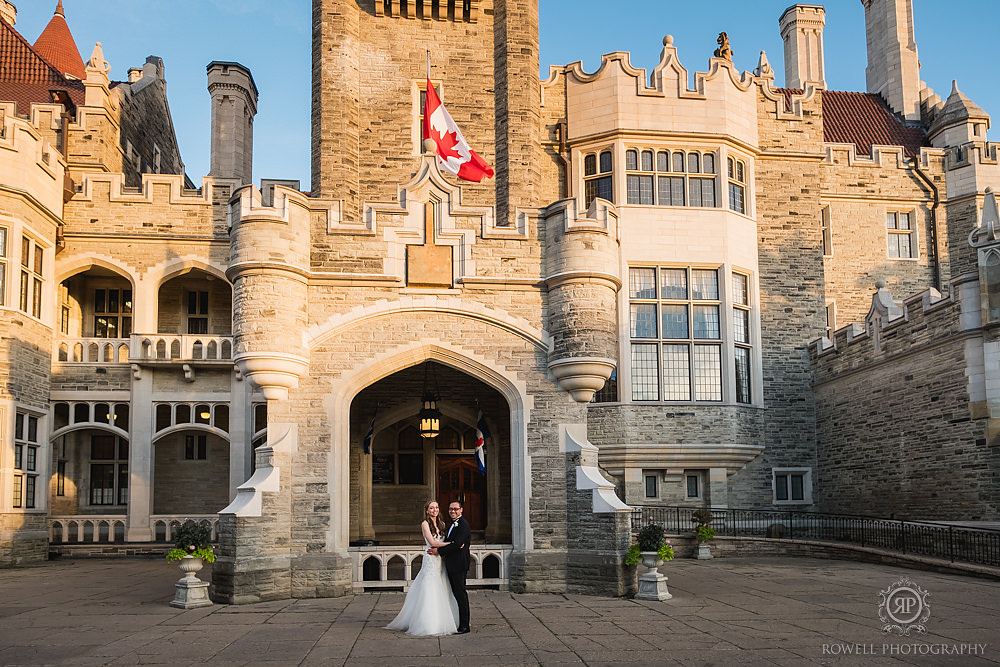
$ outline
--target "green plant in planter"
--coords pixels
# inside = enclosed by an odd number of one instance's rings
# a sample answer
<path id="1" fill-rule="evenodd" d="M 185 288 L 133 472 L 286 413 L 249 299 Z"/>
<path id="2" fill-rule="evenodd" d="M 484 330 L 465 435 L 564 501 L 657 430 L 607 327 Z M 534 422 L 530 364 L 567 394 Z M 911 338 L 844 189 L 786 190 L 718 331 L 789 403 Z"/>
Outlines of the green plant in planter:
<path id="1" fill-rule="evenodd" d="M 650 523 L 639 530 L 637 537 L 637 543 L 630 546 L 626 553 L 625 560 L 626 565 L 635 565 L 641 561 L 641 552 L 656 552 L 659 560 L 668 561 L 674 559 L 674 551 L 669 541 L 665 539 L 665 532 L 658 524 Z"/>
<path id="2" fill-rule="evenodd" d="M 713 518 L 711 511 L 708 509 L 700 509 L 692 512 L 692 522 L 696 523 L 695 531 L 695 535 L 697 542 L 701 543 L 709 541 L 715 537 L 716 531 L 709 525 Z"/>
<path id="3" fill-rule="evenodd" d="M 167 553 L 166 557 L 167 561 L 179 561 L 186 556 L 190 556 L 201 559 L 208 563 L 212 563 L 217 559 L 210 544 L 211 538 L 211 530 L 207 525 L 203 525 L 189 519 L 176 530 L 174 548 Z"/>

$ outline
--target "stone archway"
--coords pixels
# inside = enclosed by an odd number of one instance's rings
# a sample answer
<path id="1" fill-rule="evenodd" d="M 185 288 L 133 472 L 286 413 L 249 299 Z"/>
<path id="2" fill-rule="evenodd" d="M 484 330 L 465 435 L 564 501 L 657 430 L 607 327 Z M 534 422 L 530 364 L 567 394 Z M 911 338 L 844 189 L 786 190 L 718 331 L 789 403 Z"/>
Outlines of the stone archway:
<path id="1" fill-rule="evenodd" d="M 419 525 L 425 500 L 436 499 L 443 507 L 456 497 L 464 500 L 475 543 L 511 543 L 511 466 L 510 407 L 499 391 L 469 374 L 435 361 L 427 361 L 398 371 L 366 387 L 354 397 L 351 405 L 350 444 L 351 475 L 351 544 L 420 544 Z M 425 376 L 429 370 L 437 385 L 438 407 L 442 413 L 440 436 L 434 438 L 421 438 L 417 424 Z M 491 436 L 486 445 L 487 474 L 479 472 L 474 456 L 477 418 L 481 409 Z M 370 427 L 374 430 L 370 455 L 363 451 L 363 441 Z"/>
<path id="2" fill-rule="evenodd" d="M 358 472 L 359 465 L 370 464 L 360 454 L 364 437 L 371 423 L 374 410 L 371 405 L 358 415 L 353 407 L 363 405 L 356 400 L 366 389 L 393 375 L 432 361 L 493 393 L 495 404 L 505 406 L 508 444 L 503 451 L 504 463 L 510 467 L 504 494 L 494 493 L 492 497 L 497 504 L 496 513 L 509 518 L 509 528 L 501 523 L 503 535 L 515 549 L 523 549 L 532 542 L 527 515 L 528 461 L 526 456 L 530 398 L 523 382 L 505 369 L 464 351 L 436 343 L 417 342 L 361 363 L 337 384 L 328 405 L 334 430 L 329 485 L 332 507 L 344 508 L 332 516 L 327 539 L 329 551 L 344 553 L 351 542 L 360 537 L 360 517 L 349 509 L 359 495 L 352 495 L 352 481 L 371 474 L 370 468 Z M 395 411 L 388 408 L 375 418 L 375 431 L 382 431 L 405 416 L 418 412 L 404 402 L 394 402 Z M 465 414 L 462 423 L 474 424 L 475 404 L 463 399 L 452 401 L 446 393 L 439 406 L 444 413 Z M 422 499 L 414 501 L 416 518 L 402 524 L 415 531 L 420 519 Z M 423 372 L 414 371 L 422 383 Z M 414 396 L 406 398 L 419 399 L 419 386 Z"/>

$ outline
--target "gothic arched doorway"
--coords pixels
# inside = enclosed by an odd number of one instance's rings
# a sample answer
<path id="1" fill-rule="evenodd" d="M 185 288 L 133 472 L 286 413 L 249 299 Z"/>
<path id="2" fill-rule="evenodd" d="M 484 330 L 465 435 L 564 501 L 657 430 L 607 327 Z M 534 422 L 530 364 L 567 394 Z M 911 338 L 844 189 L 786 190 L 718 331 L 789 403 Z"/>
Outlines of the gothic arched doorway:
<path id="1" fill-rule="evenodd" d="M 412 366 L 382 379 L 359 392 L 351 403 L 351 496 L 350 541 L 355 544 L 420 544 L 419 526 L 424 502 L 433 498 L 444 508 L 457 497 L 465 503 L 465 515 L 473 530 L 473 544 L 511 543 L 511 490 L 510 409 L 502 394 L 476 378 L 445 365 L 430 361 Z M 440 434 L 433 438 L 420 437 L 418 416 L 429 370 L 441 415 Z M 491 435 L 486 443 L 486 474 L 480 472 L 474 456 L 477 438 L 476 426 L 481 410 Z M 364 440 L 371 429 L 371 453 L 364 452 Z"/>

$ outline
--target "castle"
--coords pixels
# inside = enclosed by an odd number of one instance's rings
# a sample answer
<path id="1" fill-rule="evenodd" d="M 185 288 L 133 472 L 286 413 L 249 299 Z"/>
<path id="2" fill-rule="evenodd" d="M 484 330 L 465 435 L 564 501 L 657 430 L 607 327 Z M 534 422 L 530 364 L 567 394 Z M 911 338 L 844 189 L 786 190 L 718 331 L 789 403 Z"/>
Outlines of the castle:
<path id="1" fill-rule="evenodd" d="M 423 499 L 462 497 L 474 533 L 472 582 L 517 590 L 626 594 L 633 584 L 620 559 L 630 539 L 630 506 L 776 507 L 921 519 L 995 519 L 999 505 L 1000 349 L 1000 220 L 991 187 L 1000 184 L 997 145 L 985 139 L 991 118 L 956 88 L 943 100 L 920 81 L 911 0 L 864 0 L 868 53 L 867 92 L 828 91 L 824 82 L 823 7 L 795 4 L 779 18 L 787 76 L 780 86 L 763 51 L 754 73 L 736 71 L 725 37 L 704 71 L 690 75 L 669 35 L 652 72 L 632 67 L 627 52 L 608 53 L 595 73 L 571 63 L 539 81 L 537 4 L 529 0 L 314 0 L 312 192 L 291 181 L 250 182 L 257 84 L 238 62 L 213 62 L 206 68 L 212 111 L 211 172 L 197 185 L 186 177 L 167 106 L 162 61 L 152 56 L 123 82 L 112 81 L 99 43 L 84 63 L 60 2 L 48 27 L 33 44 L 17 32 L 14 4 L 0 2 L 0 564 L 27 564 L 63 547 L 135 547 L 166 542 L 175 523 L 191 517 L 209 522 L 219 542 L 212 596 L 226 602 L 337 595 L 410 579 L 422 553 L 414 539 Z M 434 47 L 430 81 L 471 145 L 496 169 L 494 179 L 468 183 L 448 174 L 420 140 L 428 49 Z M 485 475 L 473 454 L 486 425 Z"/>

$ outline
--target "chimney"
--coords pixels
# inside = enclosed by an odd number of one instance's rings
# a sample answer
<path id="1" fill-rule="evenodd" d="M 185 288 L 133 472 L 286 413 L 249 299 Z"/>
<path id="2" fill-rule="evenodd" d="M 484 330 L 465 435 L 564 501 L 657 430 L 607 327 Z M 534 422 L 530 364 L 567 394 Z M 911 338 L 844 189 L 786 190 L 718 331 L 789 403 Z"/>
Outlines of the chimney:
<path id="1" fill-rule="evenodd" d="M 207 66 L 208 86 L 212 101 L 211 132 L 211 165 L 210 176 L 235 179 L 244 184 L 252 182 L 253 120 L 257 110 L 258 92 L 250 71 L 239 63 L 215 61 Z"/>
<path id="2" fill-rule="evenodd" d="M 10 25 L 13 26 L 16 24 L 16 20 L 17 10 L 15 5 L 8 0 L 0 0 L 0 17 Z"/>
<path id="3" fill-rule="evenodd" d="M 911 121 L 921 121 L 920 98 L 919 62 L 914 33 L 912 0 L 861 0 L 865 10 L 868 63 L 866 74 L 868 92 L 879 94 L 892 110 Z"/>
<path id="4" fill-rule="evenodd" d="M 785 87 L 793 89 L 803 89 L 806 82 L 820 83 L 825 87 L 823 32 L 825 24 L 825 11 L 822 6 L 810 5 L 795 5 L 788 8 L 779 19 L 780 33 L 784 43 Z"/>

